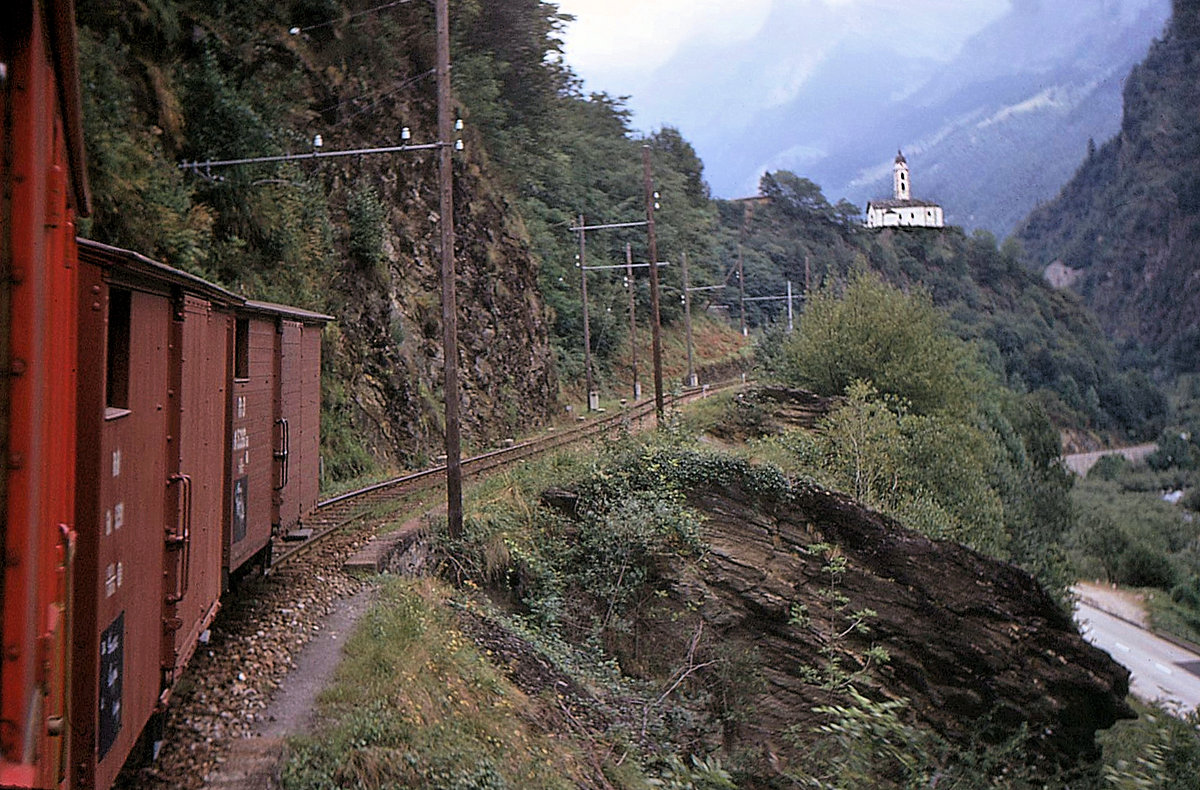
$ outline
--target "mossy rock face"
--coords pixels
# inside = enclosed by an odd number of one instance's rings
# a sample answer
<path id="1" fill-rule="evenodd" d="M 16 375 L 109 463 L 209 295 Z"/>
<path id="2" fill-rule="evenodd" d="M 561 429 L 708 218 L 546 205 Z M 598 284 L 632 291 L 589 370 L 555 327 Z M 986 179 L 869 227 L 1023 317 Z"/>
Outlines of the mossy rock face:
<path id="1" fill-rule="evenodd" d="M 433 30 L 424 8 L 403 5 L 340 25 L 346 4 L 316 0 L 285 8 L 181 0 L 173 4 L 122 1 L 81 4 L 78 16 L 90 176 L 101 199 L 83 235 L 136 251 L 206 277 L 252 297 L 313 309 L 336 317 L 323 352 L 324 373 L 339 390 L 323 404 L 326 468 L 338 476 L 356 475 L 367 465 L 406 466 L 441 443 L 442 378 L 439 199 L 436 155 L 375 155 L 213 169 L 211 180 L 179 170 L 178 160 L 246 158 L 311 150 L 314 134 L 321 133 L 326 151 L 374 148 L 398 140 L 401 127 L 411 125 L 414 141 L 430 140 L 436 105 L 433 79 L 397 80 L 432 68 Z M 546 420 L 558 397 L 546 309 L 536 284 L 538 268 L 525 227 L 511 214 L 511 196 L 485 161 L 483 141 L 469 139 L 466 149 L 455 154 L 456 260 L 464 435 L 478 446 Z M 306 32 L 289 36 L 291 24 Z"/>
<path id="2" fill-rule="evenodd" d="M 702 666 L 689 688 L 692 722 L 689 736 L 744 756 L 748 773 L 766 778 L 780 761 L 797 764 L 822 717 L 813 709 L 838 702 L 852 685 L 876 700 L 907 700 L 908 715 L 956 748 L 975 749 L 981 736 L 991 743 L 1021 741 L 1022 752 L 1045 774 L 1090 763 L 1098 757 L 1094 733 L 1132 715 L 1126 703 L 1129 672 L 1086 641 L 1054 599 L 1027 572 L 952 542 L 931 540 L 835 492 L 803 484 L 729 456 L 670 451 L 647 454 L 640 463 L 604 477 L 604 485 L 636 492 L 658 477 L 686 492 L 687 506 L 702 519 L 700 557 L 664 555 L 650 567 L 641 604 L 627 611 L 628 626 L 606 631 L 605 644 L 629 676 L 659 680 L 676 676 L 680 666 Z M 558 513 L 585 526 L 595 488 L 584 482 L 577 491 L 554 489 L 542 497 Z"/>
<path id="3" fill-rule="evenodd" d="M 1125 702 L 1129 672 L 1084 640 L 1053 599 L 1025 572 L 950 542 L 932 541 L 835 493 L 804 487 L 784 497 L 760 495 L 749 485 L 728 481 L 692 490 L 688 501 L 705 516 L 704 537 L 710 548 L 706 561 L 674 580 L 673 599 L 698 612 L 730 654 L 753 655 L 764 686 L 747 700 L 752 720 L 734 731 L 750 745 L 762 730 L 781 732 L 800 722 L 813 721 L 812 707 L 826 702 L 826 692 L 805 682 L 809 668 L 829 663 L 820 648 L 850 623 L 848 612 L 872 609 L 868 632 L 851 631 L 839 648 L 847 668 L 860 667 L 871 646 L 883 646 L 891 657 L 870 681 L 880 699 L 908 698 L 912 714 L 949 741 L 966 746 L 977 733 L 978 722 L 990 719 L 997 742 L 1025 730 L 1036 735 L 1026 745 L 1045 767 L 1074 765 L 1097 758 L 1094 733 L 1132 714 Z M 687 635 L 660 626 L 643 641 L 658 645 L 657 655 L 676 655 L 670 644 L 683 651 Z M 828 545 L 845 563 L 835 582 L 837 600 L 822 592 L 831 586 L 826 555 L 808 550 L 816 544 Z M 805 618 L 795 618 L 796 604 L 804 605 Z"/>

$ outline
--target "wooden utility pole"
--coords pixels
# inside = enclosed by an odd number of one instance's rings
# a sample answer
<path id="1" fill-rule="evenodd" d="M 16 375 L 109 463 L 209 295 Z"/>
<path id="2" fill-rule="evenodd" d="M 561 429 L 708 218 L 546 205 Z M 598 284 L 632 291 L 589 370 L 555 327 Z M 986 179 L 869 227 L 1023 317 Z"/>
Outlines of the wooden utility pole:
<path id="1" fill-rule="evenodd" d="M 787 300 L 787 331 L 789 334 L 793 332 L 794 327 L 793 314 L 793 295 L 792 282 L 788 279 L 787 284 L 786 298 Z"/>
<path id="2" fill-rule="evenodd" d="M 693 339 L 690 300 L 690 285 L 688 273 L 688 257 L 686 251 L 682 255 L 682 270 L 683 298 L 685 313 L 685 328 L 687 359 L 687 386 L 692 387 L 697 386 L 697 379 L 694 368 Z"/>
<path id="3" fill-rule="evenodd" d="M 737 267 L 739 294 L 740 322 L 740 331 L 743 336 L 747 336 L 748 332 L 746 323 L 745 306 L 744 271 L 743 266 L 742 246 L 739 242 L 738 250 Z"/>
<path id="4" fill-rule="evenodd" d="M 650 145 L 644 144 L 642 150 L 643 168 L 649 254 L 652 339 L 652 352 L 654 372 L 655 398 L 657 422 L 661 426 L 664 420 L 664 405 L 662 375 L 660 313 L 659 302 L 658 259 L 654 212 L 656 195 L 653 186 Z"/>
<path id="5" fill-rule="evenodd" d="M 584 215 L 578 214 L 579 236 L 579 261 L 584 343 L 585 351 L 585 378 L 587 411 L 592 411 L 594 383 L 591 358 L 590 327 L 586 272 L 585 243 L 585 230 Z"/>
<path id="6" fill-rule="evenodd" d="M 641 396 L 641 387 L 638 375 L 637 348 L 636 333 L 637 335 L 635 297 L 635 284 L 633 274 L 631 243 L 626 243 L 626 276 L 629 301 L 630 335 L 633 399 L 635 403 Z"/>
<path id="7" fill-rule="evenodd" d="M 739 296 L 740 330 L 744 337 L 748 334 L 746 321 L 745 308 L 744 270 L 743 263 L 743 246 L 747 235 L 750 215 L 749 203 L 743 201 L 743 220 L 739 235 L 737 251 L 737 265 Z"/>
<path id="8" fill-rule="evenodd" d="M 436 0 L 438 137 L 439 149 L 439 205 L 444 373 L 446 478 L 447 486 L 447 527 L 450 538 L 460 538 L 463 532 L 461 445 L 459 409 L 456 279 L 455 275 L 452 152 L 453 123 L 451 109 L 449 25 L 448 0 Z"/>

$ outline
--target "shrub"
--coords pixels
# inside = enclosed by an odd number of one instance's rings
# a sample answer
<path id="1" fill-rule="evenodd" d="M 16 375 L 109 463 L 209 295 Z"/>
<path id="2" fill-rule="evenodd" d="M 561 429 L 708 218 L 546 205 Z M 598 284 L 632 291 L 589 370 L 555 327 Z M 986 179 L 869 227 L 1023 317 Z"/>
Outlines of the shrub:
<path id="1" fill-rule="evenodd" d="M 1172 587 L 1170 592 L 1172 600 L 1178 604 L 1196 609 L 1200 609 L 1200 576 L 1193 576 L 1188 581 L 1179 583 Z"/>
<path id="2" fill-rule="evenodd" d="M 935 308 L 930 297 L 921 291 L 909 295 L 883 282 L 877 275 L 862 273 L 853 277 L 841 296 L 831 288 L 810 294 L 799 330 L 791 337 L 784 351 L 789 382 L 826 395 L 840 395 L 856 380 L 870 381 L 880 394 L 905 400 L 918 415 L 942 410 L 968 412 L 984 388 L 986 376 L 974 348 L 955 336 L 948 327 L 946 316 Z"/>
<path id="3" fill-rule="evenodd" d="M 1116 480 L 1129 466 L 1129 462 L 1124 456 L 1117 454 L 1103 455 L 1088 472 L 1086 477 L 1094 477 L 1104 480 Z"/>
<path id="4" fill-rule="evenodd" d="M 1167 430 L 1161 434 L 1158 441 L 1158 449 L 1147 457 L 1147 464 L 1153 469 L 1162 471 L 1171 468 L 1188 469 L 1196 469 L 1196 460 L 1193 455 L 1191 445 L 1185 436 L 1176 431 Z"/>
<path id="5" fill-rule="evenodd" d="M 1134 543 L 1122 554 L 1119 565 L 1118 578 L 1124 584 L 1140 587 L 1154 587 L 1171 590 L 1175 580 L 1175 570 L 1168 557 L 1163 553 L 1140 543 Z"/>
<path id="6" fill-rule="evenodd" d="M 1200 512 L 1200 486 L 1193 486 L 1187 493 L 1181 502 L 1184 507 L 1192 511 Z"/>

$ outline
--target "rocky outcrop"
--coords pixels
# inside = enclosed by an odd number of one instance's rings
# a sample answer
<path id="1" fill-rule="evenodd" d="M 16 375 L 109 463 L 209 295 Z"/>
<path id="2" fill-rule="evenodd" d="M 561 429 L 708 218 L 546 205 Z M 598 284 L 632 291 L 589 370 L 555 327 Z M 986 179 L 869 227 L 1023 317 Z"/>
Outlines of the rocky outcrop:
<path id="1" fill-rule="evenodd" d="M 729 412 L 726 417 L 709 428 L 710 433 L 724 440 L 742 440 L 780 434 L 786 430 L 800 428 L 812 430 L 837 404 L 839 399 L 821 396 L 806 390 L 775 384 L 761 384 L 749 388 L 738 394 L 731 404 Z"/>
<path id="2" fill-rule="evenodd" d="M 857 687 L 876 698 L 907 698 L 913 715 L 954 744 L 998 742 L 1026 732 L 1030 757 L 1052 769 L 1096 758 L 1095 732 L 1133 714 L 1127 705 L 1128 671 L 1082 639 L 1069 616 L 1026 572 L 953 543 L 929 540 L 837 493 L 806 487 L 765 498 L 736 480 L 691 491 L 688 501 L 706 515 L 705 533 L 711 551 L 704 562 L 671 569 L 670 595 L 681 611 L 696 612 L 711 636 L 707 649 L 723 656 L 742 656 L 758 681 L 741 683 L 743 715 L 725 730 L 726 747 L 761 751 L 764 767 L 784 765 L 796 748 L 783 734 L 791 727 L 806 732 L 819 721 L 812 708 L 831 700 L 830 693 L 812 682 L 812 668 L 824 669 L 833 655 L 851 672 L 863 666 L 869 646 L 885 647 L 891 659 L 854 680 Z M 630 665 L 649 665 L 686 654 L 689 634 L 673 631 L 668 618 L 657 617 L 640 640 L 654 650 L 626 656 Z M 866 634 L 851 629 L 850 612 L 871 609 Z M 828 556 L 841 557 L 845 568 L 832 574 L 827 566 Z M 831 552 L 813 551 L 814 544 L 827 544 Z"/>

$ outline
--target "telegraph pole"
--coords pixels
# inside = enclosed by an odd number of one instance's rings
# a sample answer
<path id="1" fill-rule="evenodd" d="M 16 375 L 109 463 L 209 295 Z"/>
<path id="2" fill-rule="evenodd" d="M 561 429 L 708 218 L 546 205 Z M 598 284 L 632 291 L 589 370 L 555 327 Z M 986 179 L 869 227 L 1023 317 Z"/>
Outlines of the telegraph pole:
<path id="1" fill-rule="evenodd" d="M 749 213 L 748 204 L 743 203 L 743 221 L 739 236 L 737 251 L 737 264 L 739 295 L 740 317 L 740 328 L 742 336 L 748 336 L 745 313 L 745 299 L 743 257 L 743 246 L 747 234 L 749 221 Z"/>
<path id="2" fill-rule="evenodd" d="M 594 384 L 592 368 L 590 344 L 590 325 L 586 273 L 585 242 L 585 232 L 584 215 L 578 214 L 579 226 L 579 260 L 584 342 L 585 350 L 585 371 L 587 411 L 593 411 L 593 396 Z"/>
<path id="3" fill-rule="evenodd" d="M 739 242 L 737 264 L 739 295 L 740 319 L 740 331 L 743 336 L 748 336 L 745 312 L 745 300 L 744 277 L 742 247 Z"/>
<path id="4" fill-rule="evenodd" d="M 447 486 L 447 527 L 450 538 L 459 538 L 463 531 L 461 447 L 459 411 L 457 321 L 454 239 L 452 155 L 453 124 L 451 110 L 449 24 L 448 0 L 436 0 L 438 138 L 439 148 L 439 200 L 444 372 L 446 478 Z"/>
<path id="5" fill-rule="evenodd" d="M 788 279 L 786 296 L 787 300 L 787 331 L 789 334 L 793 332 L 794 325 L 793 320 L 793 295 L 792 282 Z"/>
<path id="6" fill-rule="evenodd" d="M 682 255 L 682 269 L 683 297 L 685 312 L 685 329 L 687 356 L 687 386 L 693 387 L 697 386 L 697 378 L 694 367 L 693 350 L 693 339 L 690 300 L 690 286 L 688 274 L 688 258 L 685 251 Z"/>
<path id="7" fill-rule="evenodd" d="M 656 195 L 654 191 L 651 164 L 651 153 L 649 144 L 644 144 L 642 150 L 643 168 L 649 254 L 652 337 L 652 350 L 654 373 L 656 413 L 658 424 L 662 425 L 664 418 L 664 405 L 662 376 L 659 289 L 657 266 L 658 259 L 654 212 Z"/>
<path id="8" fill-rule="evenodd" d="M 633 398 L 635 403 L 641 398 L 641 387 L 638 375 L 637 350 L 636 336 L 635 287 L 633 276 L 633 270 L 631 244 L 626 243 L 626 275 L 629 300 L 630 334 Z"/>

